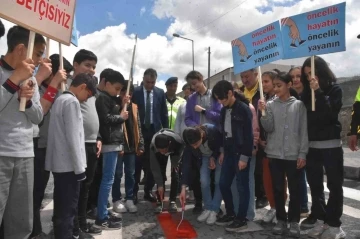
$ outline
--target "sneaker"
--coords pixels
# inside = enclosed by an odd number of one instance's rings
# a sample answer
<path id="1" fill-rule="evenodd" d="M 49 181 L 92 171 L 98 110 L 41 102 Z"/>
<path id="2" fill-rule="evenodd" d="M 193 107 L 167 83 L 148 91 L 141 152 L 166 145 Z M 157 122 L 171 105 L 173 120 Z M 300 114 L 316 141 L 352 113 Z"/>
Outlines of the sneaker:
<path id="1" fill-rule="evenodd" d="M 302 208 L 300 212 L 300 217 L 303 218 L 307 218 L 309 214 L 309 209 L 307 208 Z"/>
<path id="2" fill-rule="evenodd" d="M 116 221 L 111 218 L 107 218 L 109 219 L 99 220 L 97 220 L 95 221 L 95 225 L 103 230 L 116 230 L 121 229 L 122 225 L 122 223 Z"/>
<path id="3" fill-rule="evenodd" d="M 171 203 L 170 201 L 169 208 L 168 209 L 169 213 L 177 213 L 178 211 L 178 209 L 176 204 L 173 200 Z"/>
<path id="4" fill-rule="evenodd" d="M 96 239 L 91 235 L 89 234 L 84 232 L 81 230 L 79 230 L 79 234 L 77 235 L 73 235 L 73 239 Z"/>
<path id="5" fill-rule="evenodd" d="M 89 234 L 97 235 L 101 235 L 102 231 L 101 229 L 94 226 L 94 224 L 92 224 L 88 223 L 86 227 L 87 228 L 81 228 L 81 232 L 82 231 Z"/>
<path id="6" fill-rule="evenodd" d="M 121 200 L 117 200 L 119 201 L 114 202 L 113 206 L 113 210 L 118 213 L 126 213 L 127 211 L 126 207 L 125 206 Z"/>
<path id="7" fill-rule="evenodd" d="M 229 216 L 227 213 L 226 215 L 216 221 L 215 224 L 221 226 L 226 226 L 232 224 L 235 218 L 234 214 L 233 216 Z"/>
<path id="8" fill-rule="evenodd" d="M 202 213 L 202 205 L 196 204 L 192 211 L 192 213 L 196 215 Z"/>
<path id="9" fill-rule="evenodd" d="M 210 215 L 210 211 L 209 210 L 205 210 L 200 214 L 202 215 L 198 216 L 197 221 L 200 222 L 205 222 L 206 220 L 209 216 Z"/>
<path id="10" fill-rule="evenodd" d="M 220 207 L 218 214 L 217 212 L 217 219 L 218 219 L 224 216 L 224 213 Z"/>
<path id="11" fill-rule="evenodd" d="M 300 230 L 299 223 L 295 222 L 291 222 L 290 225 L 289 234 L 292 238 L 293 237 L 299 238 L 300 236 Z"/>
<path id="12" fill-rule="evenodd" d="M 314 227 L 307 233 L 308 237 L 313 238 L 318 238 L 322 235 L 324 231 L 328 229 L 329 226 L 326 224 L 325 224 L 321 221 L 317 221 Z"/>
<path id="13" fill-rule="evenodd" d="M 313 214 L 310 214 L 306 219 L 302 221 L 301 226 L 301 227 L 308 228 L 313 228 L 315 225 L 317 221 L 318 220 L 311 215 Z"/>
<path id="14" fill-rule="evenodd" d="M 346 237 L 346 233 L 343 231 L 341 227 L 331 227 L 329 226 L 323 233 L 321 236 L 321 239 L 342 239 Z"/>
<path id="15" fill-rule="evenodd" d="M 210 211 L 210 213 L 206 220 L 206 224 L 209 225 L 214 225 L 217 219 L 217 214 L 219 214 L 214 211 Z"/>
<path id="16" fill-rule="evenodd" d="M 110 220 L 114 222 L 120 222 L 121 224 L 122 220 L 122 217 L 121 217 L 114 215 L 109 215 Z"/>
<path id="17" fill-rule="evenodd" d="M 263 218 L 263 222 L 268 223 L 272 222 L 273 220 L 276 216 L 276 210 L 274 209 L 270 209 Z"/>
<path id="18" fill-rule="evenodd" d="M 272 233 L 276 235 L 282 235 L 285 231 L 287 229 L 287 225 L 286 222 L 280 220 L 279 219 L 277 223 L 272 230 Z"/>
<path id="19" fill-rule="evenodd" d="M 266 197 L 261 197 L 263 198 L 258 198 L 255 203 L 256 205 L 256 209 L 264 208 L 265 207 L 269 205 L 269 203 Z"/>
<path id="20" fill-rule="evenodd" d="M 125 204 L 125 208 L 126 208 L 128 212 L 132 213 L 136 213 L 137 212 L 137 208 L 134 204 L 133 200 L 126 200 Z"/>
<path id="21" fill-rule="evenodd" d="M 240 232 L 245 229 L 248 228 L 246 220 L 241 221 L 237 220 L 234 220 L 231 224 L 225 227 L 225 230 L 229 232 Z"/>

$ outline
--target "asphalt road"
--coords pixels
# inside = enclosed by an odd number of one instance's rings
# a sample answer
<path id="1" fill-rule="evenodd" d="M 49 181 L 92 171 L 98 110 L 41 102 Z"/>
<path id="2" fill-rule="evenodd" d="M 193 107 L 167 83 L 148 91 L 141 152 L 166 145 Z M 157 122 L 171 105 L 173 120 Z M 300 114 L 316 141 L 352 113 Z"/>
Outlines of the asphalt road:
<path id="1" fill-rule="evenodd" d="M 142 191 L 140 191 L 139 197 L 140 201 L 138 205 L 138 213 L 134 214 L 125 213 L 122 215 L 123 219 L 123 226 L 122 230 L 114 231 L 104 231 L 101 236 L 97 236 L 94 238 L 118 239 L 147 238 L 156 239 L 165 238 L 161 226 L 160 226 L 154 213 L 154 205 L 148 202 L 142 201 Z M 290 238 L 287 236 L 276 236 L 272 235 L 271 230 L 274 224 L 265 224 L 261 222 L 262 216 L 266 213 L 267 209 L 257 209 L 255 221 L 249 224 L 249 231 L 235 234 L 225 232 L 224 228 L 215 225 L 209 226 L 196 221 L 196 216 L 192 214 L 193 205 L 187 204 L 185 214 L 185 219 L 189 221 L 197 232 L 198 238 L 211 239 L 225 239 L 238 238 L 251 239 L 249 238 L 261 239 Z M 345 180 L 344 185 L 344 213 L 342 217 L 343 228 L 347 235 L 346 239 L 360 239 L 360 181 L 349 180 Z M 53 185 L 52 178 L 48 184 L 46 198 L 44 201 L 43 220 L 45 227 L 44 231 L 48 233 L 52 226 L 50 220 L 52 212 L 52 195 Z M 307 238 L 306 231 L 302 231 L 302 238 Z M 181 216 L 180 212 L 173 217 L 178 218 Z M 124 186 L 122 183 L 122 190 L 124 190 Z M 311 197 L 309 195 L 309 201 L 311 201 Z M 308 194 L 311 194 L 308 188 Z M 328 196 L 328 190 L 325 195 Z M 259 231 L 250 231 L 259 229 Z M 311 202 L 308 203 L 311 207 Z M 221 206 L 224 210 L 224 205 Z"/>

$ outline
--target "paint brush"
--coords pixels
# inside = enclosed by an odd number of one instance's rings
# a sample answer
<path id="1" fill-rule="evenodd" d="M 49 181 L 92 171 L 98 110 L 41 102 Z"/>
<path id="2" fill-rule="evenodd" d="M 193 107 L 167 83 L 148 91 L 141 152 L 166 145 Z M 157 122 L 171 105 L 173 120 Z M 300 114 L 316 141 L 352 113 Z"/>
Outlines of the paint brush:
<path id="1" fill-rule="evenodd" d="M 180 226 L 183 221 L 184 217 L 185 205 L 186 204 L 182 203 L 182 216 L 180 221 L 177 227 L 177 232 Z"/>

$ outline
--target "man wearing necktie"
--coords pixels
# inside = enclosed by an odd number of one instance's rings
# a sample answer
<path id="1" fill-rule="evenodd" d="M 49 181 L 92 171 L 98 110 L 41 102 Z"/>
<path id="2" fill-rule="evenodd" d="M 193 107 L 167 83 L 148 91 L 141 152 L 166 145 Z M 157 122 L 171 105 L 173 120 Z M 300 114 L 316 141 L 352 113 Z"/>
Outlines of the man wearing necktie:
<path id="1" fill-rule="evenodd" d="M 152 202 L 156 202 L 156 198 L 152 195 L 152 189 L 155 184 L 154 179 L 149 166 L 149 150 L 152 138 L 154 134 L 163 128 L 168 128 L 169 125 L 165 94 L 163 90 L 155 86 L 157 75 L 156 70 L 149 68 L 144 73 L 142 85 L 135 88 L 133 95 L 133 102 L 138 105 L 141 124 L 141 128 L 145 144 L 145 153 L 137 158 L 135 174 L 134 199 L 135 204 L 137 201 L 137 193 L 139 189 L 139 185 L 141 174 L 141 169 L 143 168 L 145 176 L 144 199 Z"/>

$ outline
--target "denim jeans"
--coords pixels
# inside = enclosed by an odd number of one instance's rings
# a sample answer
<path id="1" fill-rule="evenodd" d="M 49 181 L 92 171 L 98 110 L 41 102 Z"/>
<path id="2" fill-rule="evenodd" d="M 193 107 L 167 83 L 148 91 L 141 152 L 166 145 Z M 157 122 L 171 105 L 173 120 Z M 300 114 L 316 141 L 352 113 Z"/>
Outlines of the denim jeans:
<path id="1" fill-rule="evenodd" d="M 254 155 L 251 159 L 250 164 L 248 164 L 249 168 L 249 189 L 250 191 L 249 204 L 246 218 L 251 221 L 253 221 L 255 217 L 255 177 L 254 175 L 256 162 L 256 158 Z M 235 212 L 237 212 L 239 207 L 239 195 L 237 192 L 236 178 L 235 177 L 231 186 L 231 190 L 233 195 L 233 199 Z"/>
<path id="2" fill-rule="evenodd" d="M 136 156 L 133 152 L 128 154 L 124 154 L 122 157 L 118 157 L 116 168 L 115 177 L 114 182 L 112 188 L 112 194 L 113 202 L 115 202 L 122 199 L 121 188 L 120 190 L 121 184 L 121 180 L 123 175 L 123 171 L 125 171 L 125 192 L 126 196 L 125 199 L 128 200 L 133 200 L 133 191 L 135 183 L 135 166 Z"/>
<path id="3" fill-rule="evenodd" d="M 301 209 L 308 209 L 308 202 L 307 185 L 306 174 L 306 170 L 303 170 L 301 171 L 300 188 L 302 196 L 301 199 Z"/>
<path id="4" fill-rule="evenodd" d="M 107 218 L 108 218 L 108 214 L 107 205 L 110 192 L 112 188 L 113 182 L 114 184 L 114 179 L 118 157 L 118 152 L 116 151 L 114 152 L 109 152 L 103 153 L 103 174 L 99 191 L 98 204 L 97 208 L 98 210 L 97 215 L 97 219 L 99 220 L 103 220 Z"/>
<path id="5" fill-rule="evenodd" d="M 236 214 L 237 220 L 242 221 L 246 219 L 249 202 L 250 193 L 249 184 L 249 166 L 240 171 L 238 165 L 239 155 L 231 153 L 225 153 L 224 161 L 222 167 L 219 185 L 225 204 L 226 214 L 231 216 L 235 215 L 233 199 L 233 195 L 231 190 L 231 186 L 235 176 L 236 178 L 237 193 L 239 198 L 239 203 L 238 210 Z M 248 164 L 251 164 L 251 158 L 249 158 Z"/>
<path id="6" fill-rule="evenodd" d="M 202 165 L 200 171 L 200 175 L 201 189 L 204 205 L 204 209 L 212 211 L 219 212 L 220 207 L 221 205 L 222 197 L 221 192 L 219 187 L 219 183 L 221 172 L 221 167 L 218 162 L 218 160 L 216 160 L 215 176 L 215 188 L 214 195 L 212 198 L 211 191 L 211 186 L 210 188 L 211 180 L 210 176 L 211 172 L 211 169 L 209 169 L 209 157 L 207 156 L 203 156 L 202 159 Z"/>

